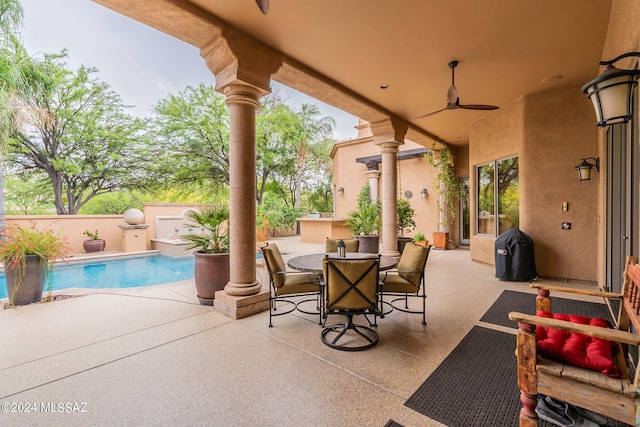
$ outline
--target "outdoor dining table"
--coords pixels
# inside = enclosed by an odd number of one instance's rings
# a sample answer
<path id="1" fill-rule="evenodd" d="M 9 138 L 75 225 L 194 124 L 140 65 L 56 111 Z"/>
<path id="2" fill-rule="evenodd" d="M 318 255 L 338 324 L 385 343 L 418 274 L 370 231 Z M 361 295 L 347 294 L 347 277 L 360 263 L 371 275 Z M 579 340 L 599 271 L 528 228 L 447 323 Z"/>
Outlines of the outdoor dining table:
<path id="1" fill-rule="evenodd" d="M 291 258 L 288 262 L 288 266 L 293 269 L 304 272 L 318 273 L 318 274 L 322 273 L 323 267 L 323 260 L 326 255 L 333 257 L 338 257 L 334 251 L 330 253 L 317 253 L 304 255 Z M 393 257 L 382 255 L 380 258 L 380 271 L 387 270 L 394 268 L 397 264 L 397 260 Z M 352 252 L 346 252 L 346 258 L 351 259 L 364 259 L 375 255 L 376 254 Z"/>

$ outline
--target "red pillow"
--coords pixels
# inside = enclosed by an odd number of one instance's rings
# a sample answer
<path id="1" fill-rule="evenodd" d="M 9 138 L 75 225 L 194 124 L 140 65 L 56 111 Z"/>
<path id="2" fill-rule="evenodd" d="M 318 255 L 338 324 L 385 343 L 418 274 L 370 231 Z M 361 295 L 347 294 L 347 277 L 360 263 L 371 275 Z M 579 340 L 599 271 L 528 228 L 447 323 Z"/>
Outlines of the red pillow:
<path id="1" fill-rule="evenodd" d="M 544 357 L 551 359 L 568 363 L 572 365 L 601 372 L 606 375 L 613 378 L 621 378 L 621 372 L 615 365 L 613 359 L 613 347 L 618 348 L 616 344 L 604 339 L 591 337 L 587 335 L 540 326 L 536 326 L 536 332 L 538 352 Z M 604 318 L 591 318 L 577 315 L 553 314 L 543 311 L 537 311 L 538 316 L 567 321 L 575 323 L 608 328 L 609 324 Z"/>

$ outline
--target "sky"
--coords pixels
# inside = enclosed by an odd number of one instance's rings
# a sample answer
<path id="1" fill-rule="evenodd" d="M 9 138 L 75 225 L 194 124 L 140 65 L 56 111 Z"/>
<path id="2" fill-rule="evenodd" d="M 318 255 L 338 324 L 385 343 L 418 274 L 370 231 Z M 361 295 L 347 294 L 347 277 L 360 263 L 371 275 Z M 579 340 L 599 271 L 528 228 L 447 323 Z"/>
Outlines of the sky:
<path id="1" fill-rule="evenodd" d="M 68 64 L 73 70 L 83 66 L 98 68 L 97 77 L 109 84 L 114 91 L 120 95 L 124 103 L 133 107 L 129 112 L 139 116 L 147 116 L 157 102 L 170 94 L 181 92 L 188 85 L 215 84 L 214 76 L 207 68 L 197 48 L 114 12 L 89 0 L 20 0 L 24 11 L 23 25 L 21 30 L 23 43 L 30 55 L 39 57 L 44 53 L 59 53 L 63 48 L 68 50 Z M 284 88 L 289 103 L 296 107 L 303 103 L 317 105 L 322 115 L 331 117 L 336 120 L 334 138 L 340 140 L 355 138 L 357 119 L 349 114 L 288 88 Z M 272 81 L 272 89 L 281 91 L 282 86 Z"/>

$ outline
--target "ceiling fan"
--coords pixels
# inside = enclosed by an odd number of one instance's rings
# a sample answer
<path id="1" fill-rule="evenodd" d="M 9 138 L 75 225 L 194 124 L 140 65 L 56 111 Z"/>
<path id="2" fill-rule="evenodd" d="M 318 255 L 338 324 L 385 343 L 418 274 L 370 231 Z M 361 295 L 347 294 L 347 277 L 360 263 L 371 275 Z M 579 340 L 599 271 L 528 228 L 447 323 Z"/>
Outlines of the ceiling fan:
<path id="1" fill-rule="evenodd" d="M 446 110 L 464 109 L 475 110 L 494 110 L 500 108 L 496 106 L 481 104 L 460 104 L 458 92 L 455 86 L 455 69 L 459 62 L 455 60 L 448 63 L 448 67 L 452 70 L 452 83 L 447 92 L 447 103 L 445 108 L 420 116 L 415 119 L 420 119 L 431 116 Z"/>
<path id="2" fill-rule="evenodd" d="M 255 0 L 256 3 L 264 15 L 267 15 L 269 7 L 269 0 Z"/>

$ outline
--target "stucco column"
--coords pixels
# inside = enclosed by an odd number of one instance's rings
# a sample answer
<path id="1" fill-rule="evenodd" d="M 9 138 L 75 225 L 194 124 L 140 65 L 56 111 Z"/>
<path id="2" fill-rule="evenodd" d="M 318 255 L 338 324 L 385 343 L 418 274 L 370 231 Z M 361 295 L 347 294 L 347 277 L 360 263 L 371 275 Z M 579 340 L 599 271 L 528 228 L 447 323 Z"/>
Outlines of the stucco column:
<path id="1" fill-rule="evenodd" d="M 261 292 L 261 285 L 256 279 L 256 116 L 260 98 L 270 92 L 270 76 L 281 66 L 281 59 L 279 55 L 266 46 L 242 33 L 237 33 L 231 28 L 224 27 L 214 32 L 211 41 L 200 47 L 202 58 L 216 77 L 216 90 L 226 96 L 226 104 L 229 111 L 230 153 L 229 175 L 230 195 L 230 282 L 224 287 L 225 294 L 234 297 L 250 296 Z M 238 304 L 236 300 L 220 301 L 216 297 L 216 305 L 226 305 Z M 240 311 L 240 305 L 228 309 L 229 313 Z"/>
<path id="2" fill-rule="evenodd" d="M 374 137 L 374 143 L 380 147 L 381 153 L 381 189 L 380 193 L 381 197 L 382 213 L 382 254 L 398 258 L 400 255 L 397 246 L 397 156 L 399 146 L 403 144 L 408 127 L 407 123 L 397 118 L 391 118 L 380 122 L 371 123 L 371 130 Z"/>
<path id="3" fill-rule="evenodd" d="M 372 202 L 376 202 L 379 197 L 379 179 L 381 172 L 377 169 L 373 170 L 369 169 L 371 170 L 367 170 L 366 174 L 368 177 L 368 181 L 370 189 Z M 377 168 L 377 162 L 376 165 Z"/>
<path id="4" fill-rule="evenodd" d="M 381 173 L 382 181 L 381 195 L 382 213 L 382 254 L 390 256 L 399 257 L 400 254 L 397 247 L 397 194 L 396 190 L 397 182 L 397 154 L 400 143 L 396 141 L 389 141 L 380 144 L 382 159 L 381 163 L 382 167 Z"/>
<path id="5" fill-rule="evenodd" d="M 256 154 L 255 136 L 256 130 L 256 113 L 263 91 L 246 83 L 237 82 L 223 87 L 223 93 L 226 97 L 226 104 L 229 110 L 230 116 L 230 251 L 230 282 L 224 287 L 227 294 L 238 296 L 251 295 L 260 291 L 261 285 L 256 279 Z"/>

